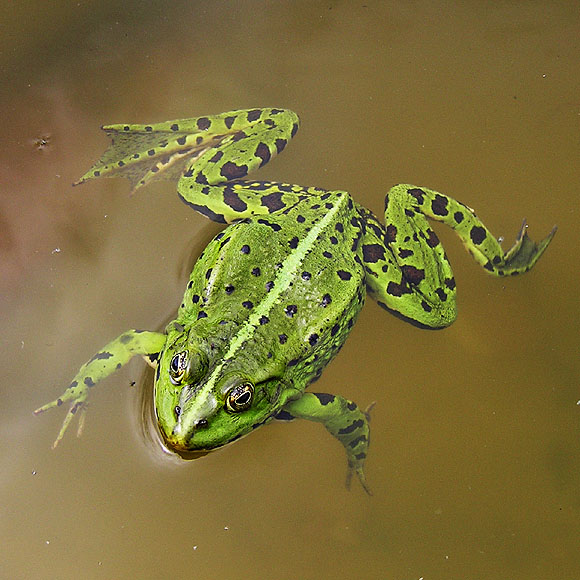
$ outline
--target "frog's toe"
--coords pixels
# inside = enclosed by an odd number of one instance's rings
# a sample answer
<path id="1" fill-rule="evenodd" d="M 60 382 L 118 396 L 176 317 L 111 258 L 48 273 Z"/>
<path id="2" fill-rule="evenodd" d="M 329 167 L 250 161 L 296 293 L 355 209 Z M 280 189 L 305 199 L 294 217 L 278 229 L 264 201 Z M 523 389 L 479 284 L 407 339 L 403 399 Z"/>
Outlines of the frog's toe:
<path id="1" fill-rule="evenodd" d="M 58 398 L 36 409 L 33 413 L 36 415 L 38 415 L 52 408 L 58 407 L 62 405 L 64 401 L 60 398 Z"/>
<path id="2" fill-rule="evenodd" d="M 537 261 L 541 256 L 551 241 L 557 230 L 555 226 L 550 233 L 543 239 L 537 243 L 530 239 L 527 234 L 527 224 L 525 218 L 515 242 L 510 250 L 506 252 L 502 272 L 509 274 L 516 274 L 528 271 Z"/>
<path id="3" fill-rule="evenodd" d="M 74 416 L 77 414 L 79 415 L 79 425 L 77 431 L 77 437 L 81 436 L 83 431 L 87 408 L 87 404 L 83 401 L 76 401 L 71 404 L 58 435 L 52 446 L 53 449 L 55 449 L 63 437 Z"/>
<path id="4" fill-rule="evenodd" d="M 370 422 L 371 416 L 370 418 L 370 414 L 372 410 L 375 406 L 376 405 L 376 401 L 374 401 L 370 403 L 363 412 L 368 422 Z"/>
<path id="5" fill-rule="evenodd" d="M 62 439 L 68 427 L 74 416 L 78 414 L 79 418 L 79 425 L 77 431 L 77 436 L 80 437 L 83 430 L 87 407 L 85 400 L 74 400 L 71 404 L 58 435 L 52 446 L 54 450 Z M 34 411 L 35 416 L 53 408 L 61 406 L 65 401 L 61 397 L 40 407 Z"/>
<path id="6" fill-rule="evenodd" d="M 371 497 L 373 493 L 367 483 L 365 475 L 362 466 L 357 467 L 353 465 L 349 464 L 346 479 L 346 488 L 350 491 L 351 485 L 352 477 L 355 472 L 364 490 Z"/>

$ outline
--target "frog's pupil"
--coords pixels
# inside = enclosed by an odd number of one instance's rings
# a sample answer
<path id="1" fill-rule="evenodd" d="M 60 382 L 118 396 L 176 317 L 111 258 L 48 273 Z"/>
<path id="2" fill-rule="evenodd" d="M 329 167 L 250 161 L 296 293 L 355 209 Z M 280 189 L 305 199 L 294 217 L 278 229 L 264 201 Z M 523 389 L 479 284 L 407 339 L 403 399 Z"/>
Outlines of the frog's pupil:
<path id="1" fill-rule="evenodd" d="M 236 399 L 236 404 L 240 405 L 244 405 L 248 403 L 250 399 L 251 395 L 249 391 L 247 391 L 239 395 Z"/>

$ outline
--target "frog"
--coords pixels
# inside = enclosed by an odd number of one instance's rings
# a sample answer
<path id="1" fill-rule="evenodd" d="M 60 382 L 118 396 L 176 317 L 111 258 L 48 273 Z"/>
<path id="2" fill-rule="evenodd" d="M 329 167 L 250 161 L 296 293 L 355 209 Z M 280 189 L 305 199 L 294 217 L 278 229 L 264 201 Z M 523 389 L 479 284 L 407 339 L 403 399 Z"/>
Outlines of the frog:
<path id="1" fill-rule="evenodd" d="M 35 410 L 36 415 L 65 404 L 69 407 L 53 447 L 57 447 L 75 414 L 79 416 L 78 435 L 83 431 L 89 394 L 97 384 L 137 356 L 143 357 L 154 370 L 153 406 L 158 429 L 164 446 L 185 458 L 196 458 L 232 443 L 272 421 L 303 419 L 321 423 L 347 452 L 347 488 L 355 474 L 366 493 L 371 493 L 364 471 L 370 440 L 370 406 L 364 409 L 344 396 L 307 390 L 339 352 L 354 325 L 368 295 L 384 310 L 422 329 L 446 328 L 456 319 L 456 284 L 450 264 L 431 222 L 440 222 L 453 229 L 477 263 L 497 278 L 528 272 L 551 243 L 556 227 L 538 244 L 528 237 L 525 219 L 512 247 L 506 252 L 469 206 L 429 188 L 405 184 L 394 185 L 385 195 L 384 222 L 344 191 L 253 179 L 247 176 L 281 153 L 299 129 L 299 118 L 292 110 L 280 108 L 253 108 L 147 125 L 117 124 L 102 127 L 112 143 L 101 158 L 75 185 L 106 177 L 128 177 L 134 191 L 162 178 L 177 181 L 177 192 L 182 201 L 198 213 L 225 226 L 202 251 L 194 265 L 178 312 L 162 332 L 133 329 L 125 331 L 89 358 L 59 397 Z"/>

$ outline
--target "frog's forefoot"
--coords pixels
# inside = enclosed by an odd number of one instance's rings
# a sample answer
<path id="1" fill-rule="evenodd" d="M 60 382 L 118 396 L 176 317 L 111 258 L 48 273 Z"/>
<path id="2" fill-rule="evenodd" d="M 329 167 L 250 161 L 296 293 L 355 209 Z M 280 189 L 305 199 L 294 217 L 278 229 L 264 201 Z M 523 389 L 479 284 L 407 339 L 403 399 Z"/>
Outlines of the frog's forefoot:
<path id="1" fill-rule="evenodd" d="M 351 490 L 351 485 L 353 473 L 357 473 L 356 474 L 364 490 L 370 497 L 374 494 L 366 482 L 366 478 L 363 469 L 362 465 L 357 466 L 356 464 L 349 461 L 346 479 L 345 483 L 347 490 Z"/>
<path id="2" fill-rule="evenodd" d="M 77 430 L 77 437 L 81 437 L 84 427 L 87 409 L 87 402 L 82 400 L 81 401 L 77 400 L 72 402 L 63 422 L 62 426 L 56 439 L 52 445 L 52 449 L 56 448 L 63 437 L 68 427 L 74 416 L 78 414 L 79 418 L 79 424 Z M 33 414 L 38 415 L 54 407 L 62 405 L 63 399 L 59 398 L 35 410 Z"/>
<path id="3" fill-rule="evenodd" d="M 366 481 L 363 462 L 366 457 L 362 458 L 362 460 L 357 458 L 349 458 L 346 480 L 346 488 L 350 491 L 352 478 L 352 477 L 355 472 L 364 490 L 371 497 L 373 493 Z M 370 422 L 370 413 L 376 404 L 376 401 L 372 401 L 363 412 L 368 424 Z"/>
<path id="4" fill-rule="evenodd" d="M 128 330 L 106 345 L 81 367 L 72 381 L 61 396 L 34 411 L 35 416 L 52 408 L 59 407 L 66 403 L 70 404 L 61 429 L 52 447 L 56 447 L 63 437 L 70 423 L 76 414 L 80 418 L 76 436 L 80 437 L 84 428 L 89 392 L 100 381 L 122 367 L 135 355 L 145 355 L 153 362 L 165 343 L 166 338 L 164 334 L 153 332 L 137 330 Z"/>

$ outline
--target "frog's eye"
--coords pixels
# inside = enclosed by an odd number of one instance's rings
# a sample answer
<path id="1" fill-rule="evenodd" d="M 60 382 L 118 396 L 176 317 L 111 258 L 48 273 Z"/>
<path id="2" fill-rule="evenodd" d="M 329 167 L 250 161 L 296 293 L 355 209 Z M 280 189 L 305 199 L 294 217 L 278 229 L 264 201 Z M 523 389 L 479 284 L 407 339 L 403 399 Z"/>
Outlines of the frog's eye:
<path id="1" fill-rule="evenodd" d="M 169 367 L 169 371 L 171 382 L 176 385 L 180 384 L 183 379 L 185 375 L 187 370 L 188 360 L 187 352 L 183 351 L 173 356 L 171 360 Z"/>
<path id="2" fill-rule="evenodd" d="M 226 397 L 226 410 L 230 412 L 240 412 L 248 409 L 251 405 L 254 393 L 254 387 L 252 383 L 248 382 L 243 382 L 233 387 L 228 393 Z"/>

